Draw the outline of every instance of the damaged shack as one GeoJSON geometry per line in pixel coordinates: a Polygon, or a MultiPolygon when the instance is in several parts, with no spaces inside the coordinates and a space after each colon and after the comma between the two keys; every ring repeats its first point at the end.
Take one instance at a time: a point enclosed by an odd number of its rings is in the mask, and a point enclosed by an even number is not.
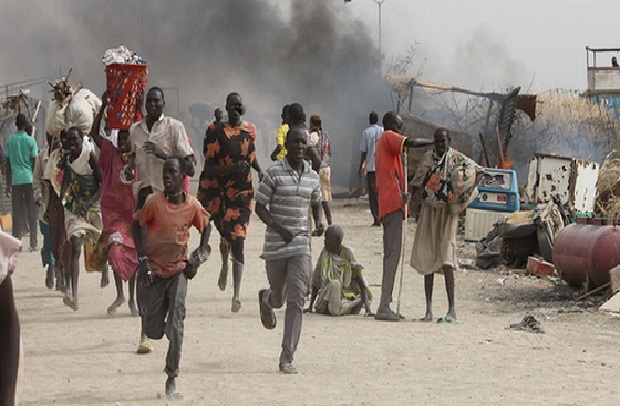
{"type": "MultiPolygon", "coordinates": [[[[513,169],[517,179],[522,210],[512,213],[487,211],[490,219],[483,225],[485,231],[477,234],[471,240],[477,241],[478,267],[485,268],[507,263],[520,268],[527,265],[531,256],[539,259],[530,262],[528,267],[549,274],[549,269],[553,270],[554,248],[556,240],[565,227],[580,218],[592,217],[598,214],[620,214],[620,155],[608,153],[618,147],[617,121],[618,116],[617,101],[609,102],[610,89],[598,88],[597,92],[589,91],[585,93],[559,89],[533,94],[522,94],[518,86],[503,93],[474,91],[449,84],[427,82],[407,76],[392,76],[387,79],[392,90],[396,105],[406,124],[405,134],[431,138],[435,127],[447,127],[453,135],[453,145],[487,168],[513,169]],[[600,168],[607,155],[606,163],[600,168]]],[[[415,171],[417,154],[412,154],[409,162],[410,170],[415,171]]],[[[611,73],[618,74],[618,95],[620,95],[620,68],[611,73]]],[[[465,224],[474,211],[468,207],[465,216],[465,224]]],[[[596,73],[589,72],[589,86],[593,82],[596,73]]],[[[479,218],[471,222],[480,225],[483,221],[479,218]]]]}

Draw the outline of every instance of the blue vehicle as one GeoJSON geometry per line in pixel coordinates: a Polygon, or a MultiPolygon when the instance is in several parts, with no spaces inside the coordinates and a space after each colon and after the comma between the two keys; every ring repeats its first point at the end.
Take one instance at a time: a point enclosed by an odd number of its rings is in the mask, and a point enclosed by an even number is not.
{"type": "Polygon", "coordinates": [[[497,211],[512,212],[518,211],[520,207],[518,187],[516,173],[514,170],[505,170],[501,169],[485,168],[485,172],[480,182],[477,187],[479,193],[475,200],[467,207],[471,208],[497,211]]]}

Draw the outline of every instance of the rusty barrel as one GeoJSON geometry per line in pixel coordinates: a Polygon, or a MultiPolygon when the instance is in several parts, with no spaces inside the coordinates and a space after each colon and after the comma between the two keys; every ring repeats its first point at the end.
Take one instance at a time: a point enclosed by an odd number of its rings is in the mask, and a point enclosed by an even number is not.
{"type": "Polygon", "coordinates": [[[609,282],[609,270],[620,264],[620,226],[608,225],[605,219],[591,219],[579,218],[577,223],[563,228],[559,233],[556,238],[553,250],[553,263],[566,282],[574,286],[582,286],[589,274],[591,288],[595,288],[609,282]]]}

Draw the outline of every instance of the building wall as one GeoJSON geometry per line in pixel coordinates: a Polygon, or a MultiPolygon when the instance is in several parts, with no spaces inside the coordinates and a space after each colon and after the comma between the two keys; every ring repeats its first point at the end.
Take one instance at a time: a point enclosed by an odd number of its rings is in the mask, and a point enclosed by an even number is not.
{"type": "Polygon", "coordinates": [[[620,92],[620,68],[605,67],[601,68],[594,68],[590,67],[588,70],[588,89],[590,92],[611,91],[615,91],[620,92]]]}

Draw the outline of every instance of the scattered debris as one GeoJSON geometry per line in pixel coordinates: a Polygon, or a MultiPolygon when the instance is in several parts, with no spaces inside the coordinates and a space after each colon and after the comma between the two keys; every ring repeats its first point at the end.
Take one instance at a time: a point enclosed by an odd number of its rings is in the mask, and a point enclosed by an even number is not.
{"type": "Polygon", "coordinates": [[[553,154],[534,153],[534,158],[530,161],[528,171],[528,184],[526,188],[525,199],[527,203],[534,204],[547,203],[553,198],[557,198],[561,207],[575,212],[586,213],[593,213],[595,206],[595,200],[596,188],[580,186],[596,184],[599,174],[599,163],[571,157],[564,157],[553,154]]]}
{"type": "Polygon", "coordinates": [[[616,313],[620,313],[620,294],[617,293],[600,306],[599,310],[602,311],[612,312],[616,313]]]}
{"type": "Polygon", "coordinates": [[[609,283],[607,283],[601,286],[600,286],[595,289],[591,290],[580,296],[575,299],[575,301],[580,301],[600,292],[608,288],[609,287],[609,283]]]}
{"type": "Polygon", "coordinates": [[[474,269],[476,268],[475,261],[472,259],[462,259],[458,258],[457,261],[458,266],[464,268],[474,269]]]}
{"type": "Polygon", "coordinates": [[[483,239],[476,244],[476,266],[481,269],[488,269],[505,263],[501,257],[503,241],[502,237],[498,236],[496,230],[494,229],[483,239]]]}
{"type": "Polygon", "coordinates": [[[558,309],[557,313],[582,313],[585,311],[584,309],[577,306],[570,306],[572,307],[562,308],[558,309]]]}
{"type": "Polygon", "coordinates": [[[610,277],[611,289],[612,293],[617,293],[620,289],[620,266],[617,266],[609,271],[610,277]]]}
{"type": "Polygon", "coordinates": [[[542,259],[536,256],[529,256],[527,261],[526,270],[528,273],[533,274],[537,266],[540,262],[541,260],[542,259]]]}
{"type": "Polygon", "coordinates": [[[525,316],[521,322],[510,325],[510,329],[522,330],[527,331],[533,333],[543,334],[545,333],[540,324],[535,317],[531,316],[525,316]]]}
{"type": "Polygon", "coordinates": [[[539,261],[534,269],[533,273],[538,276],[545,277],[550,277],[555,275],[555,268],[553,264],[545,261],[539,261]]]}

